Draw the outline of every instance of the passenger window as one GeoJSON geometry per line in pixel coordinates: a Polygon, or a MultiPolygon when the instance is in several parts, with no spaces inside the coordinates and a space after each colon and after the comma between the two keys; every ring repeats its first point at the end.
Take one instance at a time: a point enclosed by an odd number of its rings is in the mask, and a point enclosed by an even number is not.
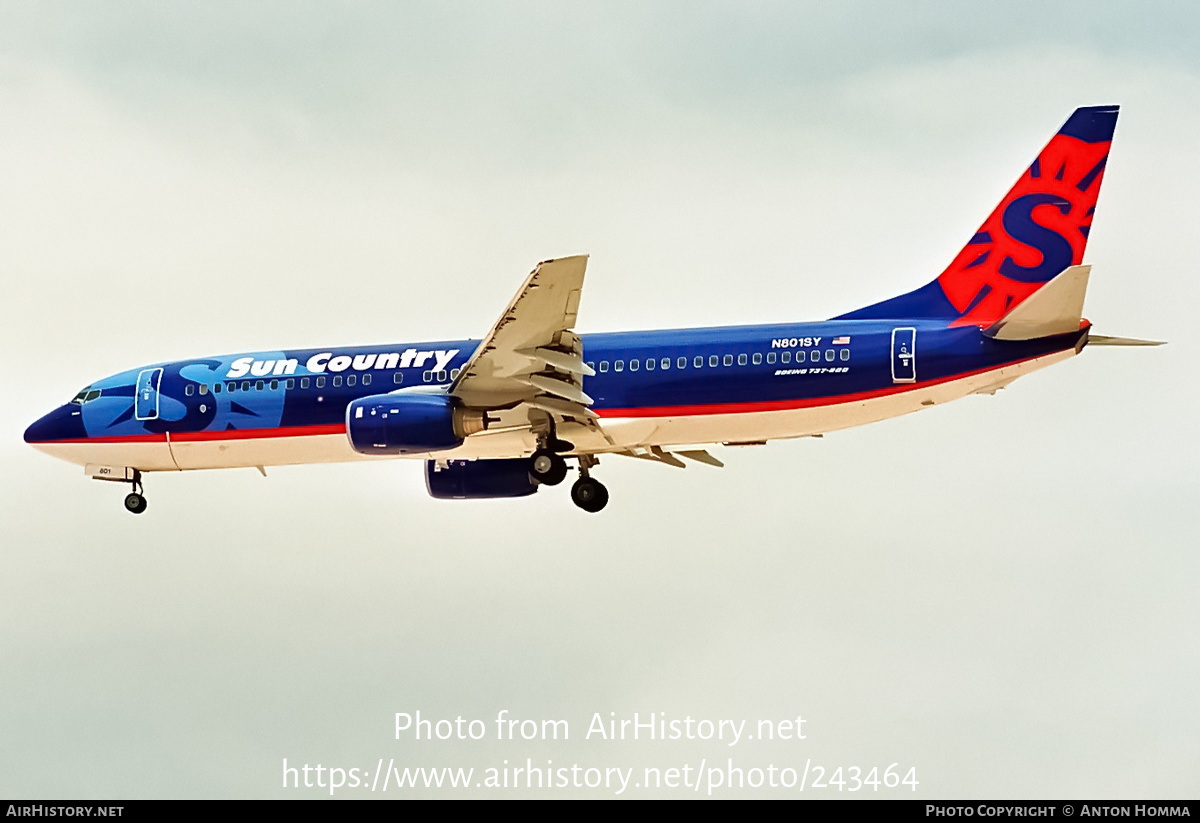
{"type": "Polygon", "coordinates": [[[222,392],[223,384],[218,382],[213,385],[212,390],[214,394],[222,392]]]}
{"type": "Polygon", "coordinates": [[[437,382],[446,382],[448,379],[448,373],[444,370],[440,370],[436,372],[436,376],[437,382]]]}
{"type": "Polygon", "coordinates": [[[768,364],[773,364],[776,362],[777,356],[775,352],[768,352],[766,359],[768,364]]]}
{"type": "Polygon", "coordinates": [[[354,386],[357,381],[355,375],[348,375],[346,379],[346,386],[354,386]]]}
{"type": "Polygon", "coordinates": [[[236,390],[236,383],[230,382],[225,385],[227,392],[232,393],[236,390]]]}
{"type": "Polygon", "coordinates": [[[423,372],[423,382],[428,383],[432,381],[432,377],[433,375],[432,371],[428,370],[423,372]]]}
{"type": "MultiPolygon", "coordinates": [[[[586,364],[588,368],[594,371],[596,367],[594,361],[587,361],[586,364]]],[[[457,370],[451,373],[453,377],[457,372],[457,370]]]]}
{"type": "Polygon", "coordinates": [[[292,377],[286,380],[285,385],[286,390],[290,390],[294,389],[295,385],[295,381],[292,377]]]}
{"type": "Polygon", "coordinates": [[[762,354],[759,352],[755,352],[752,356],[752,361],[754,365],[760,365],[762,362],[762,354]]]}
{"type": "Polygon", "coordinates": [[[801,363],[805,362],[806,357],[806,353],[802,350],[798,350],[795,354],[797,363],[801,363]]]}
{"type": "Polygon", "coordinates": [[[244,392],[250,390],[251,386],[250,381],[243,381],[241,384],[240,390],[244,392]]]}
{"type": "Polygon", "coordinates": [[[835,354],[834,350],[830,349],[825,351],[825,361],[832,362],[835,358],[835,354]]]}
{"type": "Polygon", "coordinates": [[[342,375],[337,375],[333,377],[332,382],[333,387],[340,387],[342,384],[342,375]]]}
{"type": "Polygon", "coordinates": [[[723,365],[727,367],[733,365],[734,359],[732,354],[726,354],[723,358],[723,365]]]}
{"type": "Polygon", "coordinates": [[[686,368],[687,358],[682,356],[677,358],[676,364],[677,368],[682,369],[686,368]]]}
{"type": "Polygon", "coordinates": [[[450,380],[456,380],[461,370],[457,368],[450,371],[450,380]]]}
{"type": "Polygon", "coordinates": [[[746,354],[743,353],[738,355],[738,366],[745,366],[748,362],[748,358],[746,354]]]}
{"type": "Polygon", "coordinates": [[[300,381],[300,389],[308,389],[310,385],[310,378],[306,377],[302,377],[300,381]]]}
{"type": "Polygon", "coordinates": [[[791,352],[783,351],[780,356],[780,361],[782,364],[786,364],[790,363],[791,359],[791,352]]]}
{"type": "Polygon", "coordinates": [[[317,377],[315,383],[317,389],[324,388],[326,381],[326,377],[322,376],[317,377]]]}
{"type": "Polygon", "coordinates": [[[364,386],[369,385],[372,381],[372,374],[364,374],[362,377],[362,383],[364,386]]]}
{"type": "Polygon", "coordinates": [[[270,387],[272,391],[274,391],[278,389],[278,380],[273,380],[271,381],[270,382],[270,387]]]}
{"type": "Polygon", "coordinates": [[[845,348],[840,350],[840,359],[843,361],[848,361],[850,358],[850,350],[845,348]]]}
{"type": "Polygon", "coordinates": [[[701,368],[704,364],[704,360],[703,356],[695,356],[693,363],[695,368],[701,368]]]}
{"type": "Polygon", "coordinates": [[[621,359],[614,362],[614,371],[619,372],[623,371],[624,367],[624,363],[621,359]]]}
{"type": "Polygon", "coordinates": [[[719,364],[719,357],[716,355],[711,355],[709,358],[709,367],[717,367],[719,364]]]}
{"type": "Polygon", "coordinates": [[[260,380],[255,382],[255,390],[260,391],[264,389],[264,381],[260,380]]]}
{"type": "Polygon", "coordinates": [[[648,358],[646,362],[646,370],[654,370],[656,364],[654,358],[648,358]]]}
{"type": "Polygon", "coordinates": [[[809,355],[809,359],[813,362],[820,362],[820,352],[816,350],[812,350],[809,355]]]}
{"type": "Polygon", "coordinates": [[[403,383],[403,373],[398,371],[394,373],[393,378],[394,384],[399,385],[403,383]]]}
{"type": "MultiPolygon", "coordinates": [[[[185,396],[192,396],[194,392],[194,388],[192,384],[185,385],[185,396]]],[[[86,403],[86,398],[85,401],[86,403]]]]}
{"type": "Polygon", "coordinates": [[[208,394],[208,388],[207,384],[199,384],[199,395],[204,396],[208,394]]]}
{"type": "Polygon", "coordinates": [[[608,361],[601,361],[599,365],[599,371],[602,373],[606,373],[608,370],[608,365],[609,367],[608,361]]]}
{"type": "Polygon", "coordinates": [[[670,369],[671,365],[671,361],[670,358],[665,358],[665,357],[661,359],[660,364],[661,369],[666,370],[670,369]]]}
{"type": "Polygon", "coordinates": [[[636,359],[632,359],[630,362],[629,367],[631,371],[636,371],[639,369],[640,361],[636,359]]]}

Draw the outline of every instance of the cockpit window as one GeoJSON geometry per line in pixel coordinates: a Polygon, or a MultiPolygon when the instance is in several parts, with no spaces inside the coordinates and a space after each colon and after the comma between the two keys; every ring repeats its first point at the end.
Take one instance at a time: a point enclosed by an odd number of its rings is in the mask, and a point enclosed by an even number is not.
{"type": "Polygon", "coordinates": [[[71,399],[70,404],[83,405],[96,399],[101,396],[101,390],[93,389],[89,386],[81,390],[71,399]]]}

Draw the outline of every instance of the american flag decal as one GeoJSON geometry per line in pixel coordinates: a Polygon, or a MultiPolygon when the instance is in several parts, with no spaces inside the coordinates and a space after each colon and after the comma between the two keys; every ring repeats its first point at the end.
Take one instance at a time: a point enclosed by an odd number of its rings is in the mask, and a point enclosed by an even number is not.
{"type": "Polygon", "coordinates": [[[850,336],[842,336],[833,339],[832,342],[833,345],[848,345],[850,342],[850,336]]]}

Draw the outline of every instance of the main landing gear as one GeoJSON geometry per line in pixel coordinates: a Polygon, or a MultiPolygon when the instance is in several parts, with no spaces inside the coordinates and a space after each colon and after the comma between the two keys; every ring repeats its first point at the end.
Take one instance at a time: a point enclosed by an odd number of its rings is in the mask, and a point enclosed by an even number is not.
{"type": "Polygon", "coordinates": [[[593,478],[585,476],[578,479],[573,485],[571,491],[572,501],[580,508],[587,512],[594,513],[601,511],[608,503],[609,495],[607,488],[601,483],[593,478]]]}
{"type": "Polygon", "coordinates": [[[549,449],[539,448],[532,456],[530,466],[530,473],[534,479],[543,484],[553,486],[559,484],[565,479],[568,469],[565,459],[557,453],[549,449]]]}
{"type": "Polygon", "coordinates": [[[599,481],[590,476],[590,469],[598,463],[598,458],[593,455],[585,455],[578,456],[581,477],[573,485],[571,491],[572,501],[580,508],[589,513],[596,513],[602,510],[607,504],[609,500],[609,494],[607,488],[599,481]]]}
{"type": "Polygon", "coordinates": [[[141,471],[134,470],[131,483],[133,490],[124,499],[124,506],[127,511],[134,514],[141,514],[146,510],[147,505],[141,480],[141,471]]]}
{"type": "MultiPolygon", "coordinates": [[[[559,439],[551,433],[539,446],[530,459],[530,474],[533,479],[542,484],[551,486],[558,485],[566,478],[568,467],[566,461],[560,452],[569,452],[574,448],[573,444],[559,439]]],[[[589,475],[590,468],[598,463],[597,458],[591,455],[578,455],[580,477],[571,487],[571,497],[576,506],[590,513],[597,513],[605,507],[609,499],[608,490],[603,484],[589,475]]]]}

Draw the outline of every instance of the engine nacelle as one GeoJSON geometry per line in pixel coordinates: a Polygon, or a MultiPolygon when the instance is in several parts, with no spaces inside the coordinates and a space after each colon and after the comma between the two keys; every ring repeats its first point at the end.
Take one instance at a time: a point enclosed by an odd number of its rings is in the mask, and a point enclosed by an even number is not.
{"type": "Polygon", "coordinates": [[[467,461],[461,460],[448,461],[448,465],[439,468],[436,461],[426,461],[426,483],[429,494],[437,499],[475,499],[520,497],[535,493],[540,485],[529,475],[530,463],[528,458],[467,461]]]}
{"type": "Polygon", "coordinates": [[[354,451],[370,455],[394,455],[417,454],[454,448],[461,445],[466,436],[485,429],[485,412],[458,407],[452,397],[444,395],[406,394],[401,393],[366,396],[352,401],[347,408],[347,435],[354,451]]]}

